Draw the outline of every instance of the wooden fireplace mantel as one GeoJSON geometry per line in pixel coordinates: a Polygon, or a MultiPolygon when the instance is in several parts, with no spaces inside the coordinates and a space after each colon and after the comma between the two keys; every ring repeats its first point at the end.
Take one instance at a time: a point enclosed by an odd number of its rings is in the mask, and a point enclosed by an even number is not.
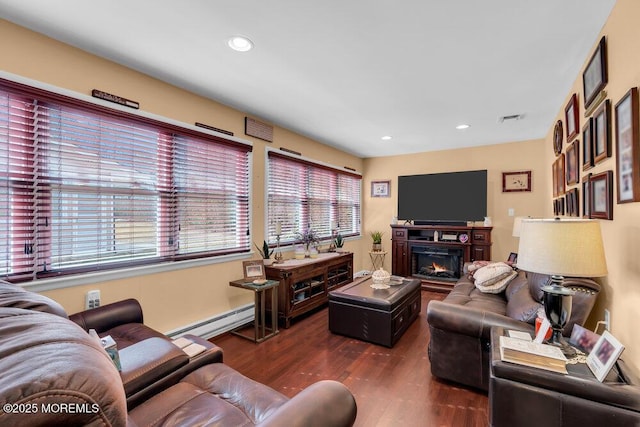
{"type": "MultiPolygon", "coordinates": [[[[491,260],[491,235],[492,227],[478,226],[421,225],[399,225],[391,225],[392,231],[392,274],[405,277],[411,276],[411,263],[412,257],[411,250],[412,246],[424,246],[424,245],[444,247],[448,248],[455,247],[463,249],[463,262],[469,262],[479,260],[491,260]]],[[[421,280],[423,289],[448,292],[452,289],[454,283],[416,277],[421,280]]]]}

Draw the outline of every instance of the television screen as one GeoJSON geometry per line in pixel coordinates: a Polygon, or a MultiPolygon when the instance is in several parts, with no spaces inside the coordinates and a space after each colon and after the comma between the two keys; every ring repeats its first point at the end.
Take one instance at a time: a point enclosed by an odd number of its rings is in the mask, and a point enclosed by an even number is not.
{"type": "Polygon", "coordinates": [[[487,170],[482,170],[402,176],[398,176],[398,220],[412,220],[416,223],[445,222],[461,222],[483,220],[487,213],[487,170]]]}

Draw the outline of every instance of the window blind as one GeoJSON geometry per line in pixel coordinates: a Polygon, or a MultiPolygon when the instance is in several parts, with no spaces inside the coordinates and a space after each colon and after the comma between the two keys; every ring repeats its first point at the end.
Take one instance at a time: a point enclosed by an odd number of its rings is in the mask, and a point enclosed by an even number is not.
{"type": "Polygon", "coordinates": [[[297,234],[311,227],[321,239],[330,239],[333,225],[344,236],[355,236],[361,233],[361,176],[304,160],[287,156],[274,151],[268,151],[267,211],[268,231],[268,241],[273,244],[276,240],[276,230],[279,223],[281,230],[280,244],[295,244],[297,234]]]}
{"type": "Polygon", "coordinates": [[[249,146],[168,125],[119,112],[111,114],[104,108],[52,98],[30,96],[0,85],[0,232],[0,274],[12,281],[112,268],[135,264],[160,262],[249,251],[249,146]]]}

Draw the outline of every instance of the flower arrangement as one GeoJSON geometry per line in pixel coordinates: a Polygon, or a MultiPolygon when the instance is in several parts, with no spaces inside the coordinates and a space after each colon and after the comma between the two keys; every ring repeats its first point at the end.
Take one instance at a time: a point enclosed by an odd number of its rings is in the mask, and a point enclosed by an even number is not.
{"type": "Polygon", "coordinates": [[[315,244],[319,243],[319,238],[316,232],[311,228],[307,228],[304,232],[296,234],[296,239],[301,243],[305,245],[306,250],[309,250],[311,244],[315,244]]]}

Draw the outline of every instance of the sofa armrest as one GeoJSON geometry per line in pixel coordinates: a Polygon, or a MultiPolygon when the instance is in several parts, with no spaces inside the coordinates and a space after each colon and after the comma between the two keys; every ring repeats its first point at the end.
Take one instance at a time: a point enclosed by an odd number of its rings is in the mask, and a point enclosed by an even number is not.
{"type": "Polygon", "coordinates": [[[68,318],[73,321],[87,331],[94,329],[99,334],[120,325],[130,323],[144,323],[143,318],[142,309],[138,301],[134,299],[128,299],[73,314],[68,318]]]}
{"type": "Polygon", "coordinates": [[[481,338],[488,340],[490,339],[491,326],[501,326],[505,328],[510,329],[529,331],[533,330],[532,326],[524,322],[512,319],[510,317],[487,311],[434,300],[430,302],[427,308],[427,321],[430,327],[467,336],[481,338]]]}
{"type": "Polygon", "coordinates": [[[337,381],[323,380],[309,386],[281,406],[262,422],[256,425],[265,427],[270,426],[281,426],[285,425],[293,427],[300,426],[352,426],[356,420],[357,408],[355,400],[348,388],[337,381]]]}
{"type": "Polygon", "coordinates": [[[144,388],[156,382],[175,371],[189,362],[189,358],[183,351],[166,339],[158,338],[154,337],[138,342],[119,351],[120,360],[122,368],[121,375],[126,395],[130,396],[138,392],[144,388]]]}

